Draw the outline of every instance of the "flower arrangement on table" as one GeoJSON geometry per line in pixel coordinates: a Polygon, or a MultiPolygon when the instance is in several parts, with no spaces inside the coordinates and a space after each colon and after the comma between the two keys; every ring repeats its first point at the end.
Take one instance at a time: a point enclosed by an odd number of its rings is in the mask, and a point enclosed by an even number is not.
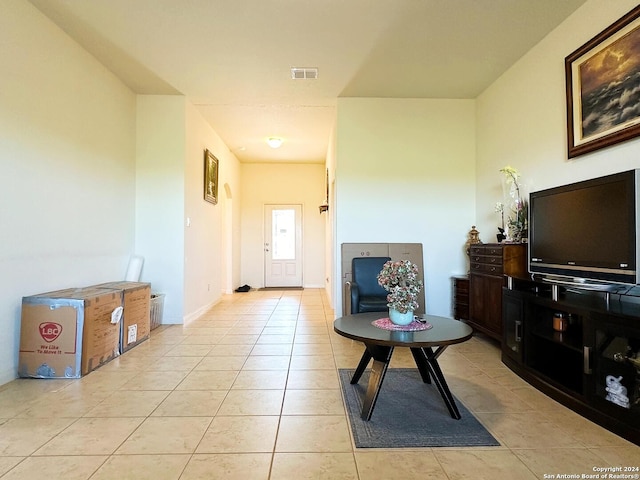
{"type": "Polygon", "coordinates": [[[418,295],[421,290],[423,285],[422,281],[418,278],[418,267],[412,262],[408,260],[394,261],[391,260],[386,262],[377,277],[379,285],[389,292],[387,296],[388,306],[390,309],[390,319],[394,321],[392,314],[394,310],[406,315],[409,324],[413,319],[413,313],[418,307],[418,295]]]}
{"type": "Polygon", "coordinates": [[[507,205],[500,202],[496,203],[495,211],[501,214],[501,227],[498,227],[499,232],[498,237],[499,240],[505,239],[512,242],[519,243],[526,241],[528,234],[528,203],[521,193],[521,188],[519,183],[520,173],[514,168],[508,165],[499,170],[505,177],[505,182],[508,193],[506,196],[507,205]],[[505,210],[507,214],[507,232],[505,235],[505,210]]]}

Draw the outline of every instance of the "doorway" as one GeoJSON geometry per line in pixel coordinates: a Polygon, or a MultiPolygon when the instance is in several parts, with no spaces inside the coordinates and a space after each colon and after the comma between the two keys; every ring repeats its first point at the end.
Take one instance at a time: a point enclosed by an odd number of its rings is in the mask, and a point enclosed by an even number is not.
{"type": "Polygon", "coordinates": [[[302,228],[301,224],[302,210],[302,205],[266,205],[264,222],[265,234],[264,250],[265,254],[265,287],[302,287],[302,228]]]}

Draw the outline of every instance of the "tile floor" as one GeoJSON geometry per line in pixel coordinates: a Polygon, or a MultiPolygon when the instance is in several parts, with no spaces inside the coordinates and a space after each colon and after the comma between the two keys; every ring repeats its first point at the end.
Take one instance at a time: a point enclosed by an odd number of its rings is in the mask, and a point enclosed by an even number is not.
{"type": "MultiPolygon", "coordinates": [[[[497,346],[480,337],[449,348],[439,359],[452,391],[500,441],[501,447],[373,450],[354,449],[341,397],[336,368],[354,368],[363,350],[361,345],[332,333],[333,315],[322,289],[298,291],[254,291],[225,296],[219,304],[188,326],[163,326],[153,331],[149,340],[79,380],[17,380],[0,387],[0,479],[97,480],[124,479],[146,480],[247,479],[297,480],[302,479],[420,479],[527,480],[551,478],[585,478],[581,474],[594,474],[594,467],[640,466],[640,448],[580,417],[523,382],[502,364],[497,346]]],[[[413,361],[408,351],[397,350],[391,367],[413,367],[413,361]]]]}

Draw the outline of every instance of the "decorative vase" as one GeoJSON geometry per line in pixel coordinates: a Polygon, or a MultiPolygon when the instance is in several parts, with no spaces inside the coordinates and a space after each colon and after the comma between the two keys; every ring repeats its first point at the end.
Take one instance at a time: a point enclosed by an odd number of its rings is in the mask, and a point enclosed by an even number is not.
{"type": "Polygon", "coordinates": [[[413,321],[414,315],[413,311],[407,311],[406,313],[402,313],[395,309],[391,308],[389,310],[389,317],[390,321],[396,325],[402,325],[400,326],[409,325],[413,321]]]}

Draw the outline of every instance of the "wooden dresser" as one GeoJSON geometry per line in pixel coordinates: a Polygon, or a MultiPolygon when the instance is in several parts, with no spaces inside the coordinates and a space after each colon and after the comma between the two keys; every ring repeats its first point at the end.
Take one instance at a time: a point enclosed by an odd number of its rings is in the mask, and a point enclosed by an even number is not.
{"type": "Polygon", "coordinates": [[[502,339],[502,287],[506,285],[506,277],[527,278],[527,244],[475,244],[470,246],[469,316],[467,323],[479,331],[499,341],[502,339]]]}

